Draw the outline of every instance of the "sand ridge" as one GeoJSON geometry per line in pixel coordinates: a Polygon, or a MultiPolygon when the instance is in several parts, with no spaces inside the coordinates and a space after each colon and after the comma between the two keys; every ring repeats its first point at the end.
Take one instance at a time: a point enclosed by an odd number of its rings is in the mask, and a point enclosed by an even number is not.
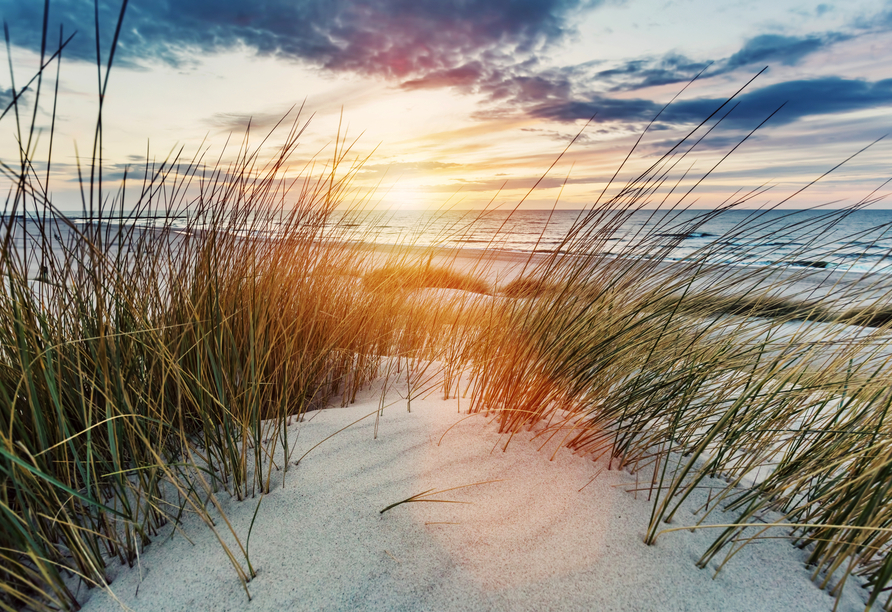
{"type": "MultiPolygon", "coordinates": [[[[530,432],[515,436],[503,453],[506,439],[485,416],[459,414],[458,399],[414,398],[408,413],[399,387],[389,390],[375,440],[373,415],[319,445],[294,469],[263,498],[248,549],[258,576],[248,584],[253,599],[250,603],[214,536],[197,520],[188,519],[182,527],[194,545],[178,534],[158,538],[142,552],[139,567],[119,570],[111,588],[120,602],[133,610],[541,610],[707,610],[742,611],[833,610],[834,598],[811,583],[802,552],[783,539],[763,540],[742,549],[714,579],[717,560],[701,571],[694,564],[716,534],[711,530],[666,533],[650,548],[642,542],[650,511],[646,489],[646,475],[604,469],[607,462],[570,454],[530,432]],[[430,489],[437,490],[473,485],[428,497],[462,503],[406,503],[380,514],[384,507],[430,489]]],[[[292,424],[288,433],[296,444],[293,460],[327,436],[377,409],[382,396],[372,389],[347,408],[332,408],[308,414],[304,422],[292,424]]],[[[245,541],[257,498],[239,502],[222,498],[225,512],[245,541]]],[[[83,609],[88,612],[122,609],[109,594],[95,589],[83,609]]],[[[671,527],[697,523],[694,509],[705,501],[706,490],[692,496],[671,527]]],[[[863,610],[863,590],[847,586],[839,610],[863,610]]]]}

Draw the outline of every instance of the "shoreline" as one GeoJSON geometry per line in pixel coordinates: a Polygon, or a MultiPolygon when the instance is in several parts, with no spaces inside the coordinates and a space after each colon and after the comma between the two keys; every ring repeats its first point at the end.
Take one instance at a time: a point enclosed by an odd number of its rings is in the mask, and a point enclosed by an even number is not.
{"type": "MultiPolygon", "coordinates": [[[[826,306],[830,311],[824,318],[811,319],[815,322],[833,322],[829,315],[875,308],[892,310],[892,274],[874,273],[869,274],[825,269],[758,266],[729,264],[700,264],[696,262],[674,262],[658,261],[653,264],[655,282],[695,267],[699,267],[692,285],[693,293],[709,294],[715,298],[741,299],[762,291],[773,300],[787,300],[794,304],[826,306]]],[[[455,267],[457,271],[476,276],[493,285],[502,285],[522,277],[540,278],[542,266],[552,265],[554,269],[559,269],[563,257],[575,256],[464,248],[406,246],[363,243],[358,245],[339,244],[370,254],[382,264],[396,254],[410,266],[413,257],[419,265],[429,257],[432,265],[455,267]]],[[[647,260],[612,256],[590,256],[591,267],[601,263],[620,270],[648,264],[647,260]]]]}
{"type": "MultiPolygon", "coordinates": [[[[870,272],[801,266],[758,266],[749,264],[713,263],[694,260],[682,261],[654,261],[654,274],[670,276],[674,272],[697,266],[701,268],[694,286],[700,291],[713,290],[716,286],[727,285],[721,292],[728,297],[769,289],[774,297],[813,301],[830,300],[829,305],[836,307],[868,308],[883,300],[892,302],[892,273],[870,272]],[[740,289],[739,285],[745,282],[747,287],[740,289]]],[[[564,258],[586,257],[594,265],[604,263],[612,267],[631,267],[647,265],[648,259],[619,255],[582,255],[565,253],[507,250],[494,246],[490,248],[416,245],[409,242],[405,244],[387,244],[349,240],[317,238],[316,244],[372,256],[371,261],[382,263],[395,256],[404,261],[415,258],[418,263],[429,257],[433,264],[454,266],[457,270],[475,274],[492,284],[509,282],[523,275],[534,276],[540,272],[540,267],[552,262],[556,268],[564,258]]],[[[135,226],[133,235],[146,234],[171,235],[174,243],[187,236],[178,229],[139,228],[135,226]]],[[[72,234],[72,229],[62,225],[57,227],[67,235],[52,239],[53,256],[64,260],[64,253],[60,248],[72,234]]],[[[39,244],[35,242],[29,249],[29,276],[36,277],[40,271],[38,263],[39,244]]],[[[16,247],[21,252],[25,250],[21,244],[16,247]]],[[[257,236],[261,242],[269,239],[257,236]]]]}

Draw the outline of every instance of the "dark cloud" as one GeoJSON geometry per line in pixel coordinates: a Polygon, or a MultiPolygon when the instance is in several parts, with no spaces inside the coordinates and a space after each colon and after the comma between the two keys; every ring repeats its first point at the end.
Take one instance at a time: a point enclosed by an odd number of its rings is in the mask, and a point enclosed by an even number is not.
{"type": "MultiPolygon", "coordinates": [[[[572,66],[544,68],[539,60],[551,45],[565,41],[574,31],[575,17],[607,0],[303,0],[132,0],[128,8],[117,58],[134,63],[147,59],[183,64],[202,54],[246,46],[258,53],[305,62],[333,71],[349,71],[391,79],[405,89],[453,88],[482,96],[482,105],[475,118],[494,119],[525,113],[537,117],[567,122],[597,114],[597,121],[636,122],[651,120],[660,106],[648,98],[615,99],[609,93],[687,82],[710,64],[678,53],[635,59],[607,70],[594,62],[572,66]]],[[[728,122],[740,126],[755,124],[785,101],[790,101],[775,122],[789,122],[806,115],[855,110],[889,103],[889,83],[826,78],[773,85],[745,94],[728,122]]],[[[714,61],[706,76],[775,63],[793,65],[823,48],[854,36],[837,31],[804,36],[763,35],[747,40],[735,54],[714,61]]],[[[78,34],[65,56],[94,61],[93,0],[52,0],[50,19],[50,40],[55,40],[59,22],[78,34]]],[[[38,50],[43,3],[33,0],[0,0],[4,18],[10,23],[14,44],[38,50]]],[[[668,124],[693,123],[708,115],[722,101],[703,99],[677,102],[661,118],[668,124]]],[[[250,119],[257,126],[272,125],[279,116],[228,114],[209,118],[210,126],[241,131],[250,119]]],[[[107,50],[116,24],[119,4],[110,0],[99,1],[102,47],[107,50]]],[[[871,28],[892,27],[892,11],[887,11],[872,22],[871,28]]]]}
{"type": "MultiPolygon", "coordinates": [[[[362,3],[348,0],[148,0],[130,2],[118,52],[124,60],[151,57],[174,63],[195,52],[212,52],[245,44],[259,53],[306,61],[333,70],[349,70],[405,80],[455,69],[473,60],[483,61],[534,53],[572,33],[571,17],[599,0],[368,0],[362,3]]],[[[92,0],[57,0],[51,3],[51,34],[63,22],[67,30],[80,32],[67,54],[87,61],[96,59],[92,0]]],[[[43,2],[15,0],[2,0],[3,14],[13,29],[15,44],[39,49],[43,2]]],[[[118,3],[100,2],[101,39],[108,45],[115,27],[118,3]]]]}
{"type": "Polygon", "coordinates": [[[8,117],[13,111],[13,108],[17,107],[19,112],[27,111],[33,109],[34,91],[33,87],[22,90],[22,86],[17,84],[19,88],[17,97],[12,88],[7,88],[0,85],[0,114],[6,112],[8,117]]]}
{"type": "MultiPolygon", "coordinates": [[[[774,125],[789,123],[806,116],[822,114],[839,113],[892,105],[892,79],[873,82],[832,77],[818,79],[790,81],[767,86],[741,95],[735,101],[737,105],[724,122],[727,127],[753,128],[783,104],[784,108],[771,120],[774,125]]],[[[532,116],[561,121],[574,121],[588,118],[596,114],[596,121],[650,121],[662,107],[649,99],[614,99],[595,94],[586,100],[575,100],[553,105],[545,104],[527,110],[532,116]]],[[[659,117],[663,121],[678,124],[699,123],[720,106],[724,99],[700,99],[676,101],[659,117]]]]}
{"type": "Polygon", "coordinates": [[[874,13],[861,15],[855,20],[854,25],[857,28],[869,31],[882,31],[892,29],[892,1],[887,0],[883,8],[879,11],[874,13]]]}
{"type": "Polygon", "coordinates": [[[602,83],[608,84],[611,90],[616,91],[663,85],[689,81],[712,63],[707,61],[695,61],[676,53],[671,53],[657,59],[638,59],[630,61],[618,67],[597,72],[593,77],[595,84],[602,83]]]}
{"type": "MultiPolygon", "coordinates": [[[[94,14],[94,4],[92,0],[61,0],[50,3],[50,12],[48,21],[47,46],[50,52],[55,51],[59,44],[60,26],[64,26],[64,34],[66,38],[77,31],[76,37],[64,48],[63,57],[96,61],[96,53],[94,14]]],[[[39,52],[41,47],[44,2],[33,1],[0,0],[0,11],[5,22],[9,25],[11,40],[13,44],[39,52]]],[[[99,2],[100,41],[107,50],[112,39],[117,21],[119,5],[113,5],[108,2],[99,2]]]]}
{"type": "Polygon", "coordinates": [[[4,88],[0,87],[0,112],[6,109],[12,101],[14,97],[14,94],[11,88],[4,88]]]}
{"type": "Polygon", "coordinates": [[[243,132],[250,127],[256,129],[267,129],[272,128],[278,124],[283,122],[287,123],[287,113],[284,112],[280,113],[216,113],[203,121],[209,127],[221,129],[223,131],[243,132]]]}
{"type": "Polygon", "coordinates": [[[560,121],[571,122],[581,119],[587,119],[595,115],[596,122],[623,121],[647,121],[653,118],[660,109],[660,105],[650,100],[640,99],[615,99],[600,95],[594,95],[586,99],[572,100],[554,104],[546,104],[528,109],[529,114],[535,117],[560,121]]]}
{"type": "Polygon", "coordinates": [[[851,35],[838,32],[826,33],[827,34],[800,37],[769,34],[758,36],[748,40],[740,50],[728,58],[724,63],[725,70],[731,70],[748,65],[778,63],[786,65],[794,65],[800,61],[806,56],[821,50],[835,43],[850,39],[851,35]]]}
{"type": "Polygon", "coordinates": [[[478,84],[477,91],[486,95],[489,101],[508,108],[513,107],[519,107],[524,108],[536,105],[557,103],[572,98],[574,90],[574,83],[567,75],[558,70],[550,70],[531,75],[515,74],[506,71],[496,75],[488,81],[478,84]]]}
{"type": "Polygon", "coordinates": [[[480,62],[472,62],[447,70],[437,70],[430,72],[419,78],[408,80],[402,83],[401,87],[408,90],[450,87],[473,88],[487,77],[491,77],[491,71],[486,69],[480,62]]]}
{"type": "Polygon", "coordinates": [[[818,35],[804,36],[789,36],[770,34],[762,35],[746,40],[740,50],[728,57],[710,61],[697,61],[676,53],[671,53],[657,58],[649,57],[630,60],[616,67],[594,73],[591,78],[592,85],[608,91],[630,91],[655,86],[688,82],[701,72],[707,69],[707,76],[715,76],[743,68],[775,64],[795,65],[809,55],[827,48],[835,43],[850,39],[852,35],[839,32],[829,32],[818,35]]]}
{"type": "Polygon", "coordinates": [[[495,104],[495,108],[485,108],[473,114],[478,119],[489,119],[512,116],[519,110],[535,105],[560,103],[573,97],[575,88],[580,81],[578,67],[554,68],[539,68],[535,60],[509,65],[475,63],[463,66],[451,71],[431,73],[423,78],[410,80],[402,84],[402,88],[411,89],[450,87],[465,93],[482,94],[484,101],[495,104]]]}
{"type": "MultiPolygon", "coordinates": [[[[773,124],[789,123],[806,116],[848,112],[892,105],[892,78],[874,82],[834,77],[826,77],[818,79],[790,81],[767,86],[742,95],[738,99],[739,105],[728,118],[731,124],[740,127],[753,126],[785,103],[783,108],[772,120],[773,124]]],[[[695,122],[704,117],[722,102],[718,99],[686,101],[670,107],[666,120],[695,122]]]]}
{"type": "MultiPolygon", "coordinates": [[[[713,133],[708,136],[696,144],[696,150],[700,152],[707,151],[716,151],[725,152],[731,149],[741,141],[742,136],[735,134],[730,135],[713,133]]],[[[647,142],[646,144],[642,146],[642,150],[651,154],[661,155],[679,144],[679,138],[671,138],[647,142]]],[[[749,141],[760,139],[759,134],[755,134],[749,141]]],[[[687,146],[694,144],[694,141],[688,141],[687,146]]]]}
{"type": "Polygon", "coordinates": [[[534,58],[515,63],[474,61],[446,70],[432,71],[419,78],[403,81],[402,87],[408,89],[451,87],[466,93],[482,94],[488,106],[473,115],[478,119],[490,120],[509,117],[518,112],[533,109],[533,114],[544,117],[550,116],[589,117],[593,114],[584,111],[597,107],[603,120],[643,119],[652,117],[659,108],[648,100],[615,100],[606,95],[612,92],[637,90],[655,86],[686,83],[705,70],[707,78],[743,68],[775,63],[790,65],[834,43],[847,39],[849,35],[832,32],[819,35],[801,37],[774,35],[763,35],[747,40],[739,51],[728,57],[712,61],[695,60],[678,53],[670,53],[658,58],[650,57],[635,59],[609,69],[599,69],[597,63],[542,69],[534,58]]]}

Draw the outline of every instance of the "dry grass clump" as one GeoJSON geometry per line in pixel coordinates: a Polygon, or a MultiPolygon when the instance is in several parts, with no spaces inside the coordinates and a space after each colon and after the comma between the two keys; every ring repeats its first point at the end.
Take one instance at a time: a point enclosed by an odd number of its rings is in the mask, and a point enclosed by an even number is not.
{"type": "Polygon", "coordinates": [[[363,237],[334,210],[357,199],[350,182],[362,161],[348,162],[349,148],[337,143],[333,159],[315,175],[287,178],[284,171],[304,126],[295,120],[275,157],[262,159],[246,138],[231,164],[206,165],[203,155],[146,163],[138,190],[128,182],[110,194],[101,179],[101,114],[97,124],[97,146],[83,175],[84,204],[79,223],[60,214],[50,200],[50,176],[36,171],[47,166],[30,143],[18,167],[2,166],[13,187],[0,226],[0,478],[0,608],[78,609],[72,579],[94,587],[107,584],[106,564],[115,559],[130,565],[162,525],[197,513],[217,535],[246,591],[254,572],[242,539],[219,513],[216,496],[253,497],[286,480],[291,456],[286,429],[289,420],[338,397],[346,404],[367,381],[386,374],[384,356],[443,361],[442,336],[461,319],[461,297],[420,306],[400,295],[388,300],[364,290],[353,274],[369,267],[368,253],[357,245],[363,237]],[[282,447],[286,462],[272,458],[282,447]]]}
{"type": "Polygon", "coordinates": [[[373,270],[363,275],[363,282],[370,291],[414,290],[428,288],[437,288],[452,289],[487,295],[491,294],[491,286],[485,281],[471,273],[457,271],[451,267],[443,266],[433,266],[429,260],[424,264],[390,264],[373,270]]]}
{"type": "Polygon", "coordinates": [[[515,298],[532,298],[550,296],[555,294],[561,289],[560,285],[542,278],[524,277],[520,277],[510,281],[500,288],[500,293],[506,297],[515,298]]]}
{"type": "MultiPolygon", "coordinates": [[[[138,551],[161,526],[187,512],[198,512],[212,529],[227,528],[207,513],[220,491],[241,499],[268,491],[274,480],[283,480],[289,466],[271,459],[278,444],[290,455],[285,429],[288,418],[323,405],[334,394],[349,401],[366,381],[379,375],[379,356],[408,351],[403,344],[416,340],[392,331],[403,313],[358,290],[350,276],[328,273],[332,267],[354,265],[358,253],[324,240],[326,203],[340,200],[346,181],[305,183],[296,208],[288,212],[264,207],[285,185],[279,180],[280,162],[261,168],[247,152],[238,165],[201,178],[183,167],[148,184],[134,214],[121,223],[121,210],[95,208],[82,228],[58,216],[23,168],[22,183],[35,189],[20,194],[12,211],[39,206],[45,222],[7,218],[3,228],[4,249],[0,261],[6,281],[0,291],[0,472],[3,476],[0,544],[4,603],[30,606],[77,607],[63,577],[70,571],[93,585],[104,585],[107,557],[133,564],[138,551]],[[181,181],[196,180],[200,207],[191,210],[185,229],[171,223],[181,210],[171,205],[159,211],[154,201],[177,191],[181,181]],[[269,230],[280,232],[279,239],[255,239],[269,230]],[[163,216],[151,229],[140,221],[163,216]],[[223,176],[242,177],[235,189],[223,176]],[[42,282],[32,280],[38,258],[42,282]]],[[[235,550],[226,549],[239,576],[247,583],[253,571],[237,536],[235,550]]]]}
{"type": "Polygon", "coordinates": [[[498,411],[501,431],[514,434],[544,419],[563,444],[576,451],[610,456],[615,467],[653,468],[654,480],[649,485],[654,510],[646,541],[653,543],[687,495],[707,476],[723,476],[729,484],[702,512],[703,517],[720,508],[738,512],[735,519],[700,560],[701,567],[722,552],[729,556],[752,536],[745,527],[758,525],[769,509],[793,524],[791,540],[808,549],[816,580],[838,593],[844,583],[838,576],[861,575],[868,581],[875,602],[888,582],[892,495],[888,483],[892,466],[889,386],[892,370],[889,328],[852,330],[825,325],[816,335],[801,310],[775,311],[770,319],[703,317],[700,296],[687,300],[668,296],[693,280],[679,275],[674,285],[661,290],[647,289],[653,265],[642,260],[627,264],[621,274],[607,266],[594,272],[604,290],[588,294],[566,261],[550,275],[566,287],[547,300],[503,303],[499,323],[481,345],[474,409],[498,411]]]}
{"type": "Polygon", "coordinates": [[[668,298],[669,302],[677,305],[677,312],[704,317],[727,315],[781,319],[785,321],[806,321],[842,324],[877,328],[887,326],[892,320],[892,307],[861,306],[840,311],[819,300],[800,300],[793,298],[760,295],[754,296],[693,295],[685,298],[668,298]]]}
{"type": "MultiPolygon", "coordinates": [[[[779,516],[790,524],[791,541],[807,549],[816,582],[840,594],[849,576],[862,576],[871,592],[870,602],[892,610],[892,599],[884,594],[892,576],[892,486],[892,422],[891,418],[892,336],[885,314],[892,303],[892,290],[875,275],[847,276],[844,286],[827,275],[828,299],[796,298],[795,283],[815,278],[815,270],[790,268],[781,280],[773,270],[712,266],[708,246],[679,262],[667,262],[666,236],[688,236],[719,211],[712,211],[682,224],[671,214],[618,257],[603,257],[603,246],[630,214],[647,206],[648,198],[678,161],[671,152],[649,170],[581,218],[555,256],[535,267],[518,287],[548,299],[499,301],[494,323],[479,344],[474,363],[474,410],[496,412],[501,431],[512,435],[544,421],[550,433],[574,451],[609,456],[613,467],[652,470],[653,479],[647,486],[654,510],[645,541],[653,544],[684,500],[707,476],[725,477],[728,486],[700,510],[700,526],[707,516],[719,509],[736,512],[733,524],[719,531],[714,544],[699,561],[701,568],[721,553],[726,558],[765,531],[764,516],[779,516]],[[870,304],[839,312],[839,305],[868,299],[870,304]],[[548,279],[548,293],[527,279],[548,279]]],[[[809,217],[811,240],[817,241],[851,211],[843,210],[809,217]]],[[[759,221],[756,212],[752,223],[731,230],[739,242],[759,221]]],[[[800,227],[803,221],[793,212],[778,233],[800,227]]],[[[674,205],[682,208],[686,193],[674,205]]]]}

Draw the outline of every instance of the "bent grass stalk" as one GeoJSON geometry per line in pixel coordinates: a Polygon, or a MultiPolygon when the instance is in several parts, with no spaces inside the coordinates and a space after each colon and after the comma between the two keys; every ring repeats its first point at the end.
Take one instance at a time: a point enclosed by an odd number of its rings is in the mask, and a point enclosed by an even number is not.
{"type": "Polygon", "coordinates": [[[430,502],[437,503],[455,503],[468,504],[472,502],[452,500],[432,499],[428,496],[437,495],[447,492],[497,482],[502,482],[503,480],[497,479],[478,482],[440,490],[430,489],[389,505],[383,509],[379,511],[379,514],[383,514],[389,510],[403,504],[410,503],[430,502]]]}

